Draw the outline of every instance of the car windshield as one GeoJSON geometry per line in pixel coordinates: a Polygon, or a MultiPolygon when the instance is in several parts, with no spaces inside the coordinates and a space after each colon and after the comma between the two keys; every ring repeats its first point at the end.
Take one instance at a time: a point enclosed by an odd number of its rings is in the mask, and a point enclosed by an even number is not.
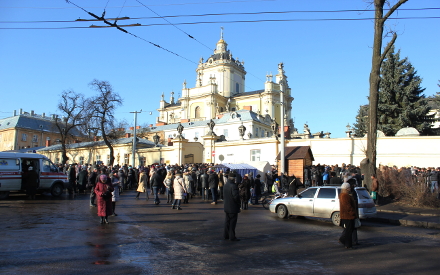
{"type": "Polygon", "coordinates": [[[371,198],[369,194],[366,189],[362,188],[363,189],[356,189],[357,195],[358,193],[359,198],[366,199],[371,199],[371,198]]]}

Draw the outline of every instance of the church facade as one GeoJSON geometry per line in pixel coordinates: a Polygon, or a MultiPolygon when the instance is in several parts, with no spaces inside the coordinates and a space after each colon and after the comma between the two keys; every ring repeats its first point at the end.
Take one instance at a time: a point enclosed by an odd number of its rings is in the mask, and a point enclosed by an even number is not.
{"type": "Polygon", "coordinates": [[[264,120],[274,120],[280,125],[281,119],[285,119],[285,125],[293,124],[291,118],[291,104],[293,100],[284,70],[283,62],[278,65],[278,73],[275,77],[275,82],[272,75],[267,75],[265,83],[261,90],[253,91],[245,91],[245,85],[246,71],[244,66],[244,62],[234,58],[225,41],[222,34],[220,39],[217,43],[214,53],[205,60],[201,58],[196,69],[195,87],[189,88],[185,80],[182,88],[181,97],[175,100],[172,92],[169,102],[166,102],[163,94],[158,111],[159,115],[156,122],[156,126],[201,121],[209,121],[212,119],[217,119],[224,114],[245,109],[255,113],[264,120]],[[283,118],[280,111],[281,102],[280,98],[282,81],[284,84],[284,99],[285,113],[283,118]]]}

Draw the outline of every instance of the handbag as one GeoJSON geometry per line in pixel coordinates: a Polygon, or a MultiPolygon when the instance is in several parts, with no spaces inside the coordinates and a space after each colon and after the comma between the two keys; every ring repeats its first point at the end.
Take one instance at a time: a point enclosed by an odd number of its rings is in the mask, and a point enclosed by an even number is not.
{"type": "Polygon", "coordinates": [[[371,193],[371,197],[374,201],[377,197],[377,192],[376,191],[372,191],[371,193]]]}
{"type": "Polygon", "coordinates": [[[358,218],[356,218],[355,221],[355,226],[353,227],[358,228],[362,225],[361,224],[360,219],[358,218]]]}

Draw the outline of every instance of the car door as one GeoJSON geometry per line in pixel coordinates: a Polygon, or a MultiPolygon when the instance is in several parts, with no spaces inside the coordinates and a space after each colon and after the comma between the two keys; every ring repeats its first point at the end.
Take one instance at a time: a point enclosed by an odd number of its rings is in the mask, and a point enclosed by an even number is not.
{"type": "Polygon", "coordinates": [[[290,213],[293,215],[308,216],[312,216],[313,214],[314,199],[316,192],[319,188],[313,187],[307,189],[298,195],[298,196],[294,201],[294,205],[292,205],[293,210],[290,213]]]}
{"type": "Polygon", "coordinates": [[[329,218],[330,217],[333,210],[338,202],[336,199],[336,188],[320,188],[320,189],[314,201],[314,216],[317,217],[329,218]]]}

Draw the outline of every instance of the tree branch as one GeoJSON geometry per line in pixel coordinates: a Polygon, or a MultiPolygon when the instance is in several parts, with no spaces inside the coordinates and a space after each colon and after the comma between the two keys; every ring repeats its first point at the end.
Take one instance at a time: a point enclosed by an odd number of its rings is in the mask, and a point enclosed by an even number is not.
{"type": "Polygon", "coordinates": [[[401,5],[408,1],[409,0],[401,0],[392,7],[390,9],[387,13],[383,18],[384,21],[386,21],[389,17],[390,16],[392,15],[394,11],[398,9],[401,5]]]}

